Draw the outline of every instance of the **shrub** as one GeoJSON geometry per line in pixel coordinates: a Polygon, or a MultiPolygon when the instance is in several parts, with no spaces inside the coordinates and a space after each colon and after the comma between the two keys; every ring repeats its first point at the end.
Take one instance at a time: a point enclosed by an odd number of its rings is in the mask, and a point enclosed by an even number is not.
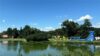
{"type": "Polygon", "coordinates": [[[50,39],[50,35],[46,33],[37,33],[39,34],[34,34],[27,36],[26,40],[27,38],[27,41],[47,41],[48,39],[49,37],[50,39]]]}
{"type": "Polygon", "coordinates": [[[50,41],[54,41],[59,42],[60,41],[64,42],[68,40],[69,39],[64,36],[53,36],[53,37],[48,40],[50,41]]]}

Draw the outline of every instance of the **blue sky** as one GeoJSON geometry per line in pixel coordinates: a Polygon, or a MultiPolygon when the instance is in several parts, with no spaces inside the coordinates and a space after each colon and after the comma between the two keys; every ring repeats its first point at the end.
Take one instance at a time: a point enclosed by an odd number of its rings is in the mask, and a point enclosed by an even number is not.
{"type": "Polygon", "coordinates": [[[77,22],[81,24],[82,21],[83,23],[83,19],[87,18],[90,19],[94,27],[100,27],[100,0],[0,0],[0,31],[6,30],[8,27],[12,27],[12,28],[16,27],[19,28],[24,26],[25,25],[29,25],[33,27],[39,28],[39,29],[47,31],[47,30],[51,30],[57,28],[61,27],[60,26],[60,23],[67,19],[70,20],[76,21],[77,22]]]}

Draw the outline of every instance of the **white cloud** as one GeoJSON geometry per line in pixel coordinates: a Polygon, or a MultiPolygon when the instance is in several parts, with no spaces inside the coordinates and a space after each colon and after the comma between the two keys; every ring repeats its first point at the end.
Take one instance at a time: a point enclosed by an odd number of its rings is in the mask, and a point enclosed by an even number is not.
{"type": "Polygon", "coordinates": [[[82,16],[78,19],[75,21],[82,21],[86,19],[92,19],[93,17],[88,14],[84,16],[82,16]]]}
{"type": "Polygon", "coordinates": [[[68,19],[69,21],[73,21],[73,19],[68,19]]]}
{"type": "Polygon", "coordinates": [[[38,25],[38,23],[29,23],[28,25],[35,27],[39,26],[38,25]]]}
{"type": "Polygon", "coordinates": [[[12,28],[16,28],[16,25],[12,24],[14,25],[9,26],[12,28]]]}
{"type": "Polygon", "coordinates": [[[60,27],[62,23],[58,23],[58,24],[60,27]]]}
{"type": "Polygon", "coordinates": [[[2,22],[5,23],[7,21],[3,19],[2,22]]]}
{"type": "Polygon", "coordinates": [[[41,28],[42,31],[48,31],[55,30],[55,28],[50,26],[48,27],[41,28]]]}
{"type": "Polygon", "coordinates": [[[12,27],[15,27],[15,25],[12,25],[12,27]]]}
{"type": "Polygon", "coordinates": [[[100,23],[96,23],[98,24],[93,25],[93,27],[98,28],[100,28],[100,23]]]}

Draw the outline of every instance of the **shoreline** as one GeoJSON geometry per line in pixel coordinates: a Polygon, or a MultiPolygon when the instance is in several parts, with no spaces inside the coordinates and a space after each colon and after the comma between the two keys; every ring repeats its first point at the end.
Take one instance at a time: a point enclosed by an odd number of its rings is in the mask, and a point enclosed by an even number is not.
{"type": "Polygon", "coordinates": [[[80,41],[76,40],[70,41],[72,40],[69,40],[65,41],[50,41],[48,42],[57,43],[62,43],[75,44],[99,44],[100,46],[100,40],[90,41],[80,41]]]}
{"type": "Polygon", "coordinates": [[[0,41],[21,41],[26,42],[26,39],[22,38],[12,38],[2,39],[1,37],[0,41]]]}
{"type": "MultiPolygon", "coordinates": [[[[46,42],[59,43],[64,43],[77,44],[100,44],[100,40],[92,41],[78,41],[76,40],[72,41],[68,40],[66,41],[28,41],[31,42],[46,42]]],[[[0,41],[18,41],[27,42],[27,40],[23,38],[10,38],[4,39],[0,38],[0,41]]]]}

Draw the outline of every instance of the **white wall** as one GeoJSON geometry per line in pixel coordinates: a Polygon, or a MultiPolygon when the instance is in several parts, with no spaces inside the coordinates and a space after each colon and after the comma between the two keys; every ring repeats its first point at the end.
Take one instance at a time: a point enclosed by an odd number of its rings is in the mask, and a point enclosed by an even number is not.
{"type": "Polygon", "coordinates": [[[100,37],[95,37],[96,40],[100,40],[100,37]]]}

